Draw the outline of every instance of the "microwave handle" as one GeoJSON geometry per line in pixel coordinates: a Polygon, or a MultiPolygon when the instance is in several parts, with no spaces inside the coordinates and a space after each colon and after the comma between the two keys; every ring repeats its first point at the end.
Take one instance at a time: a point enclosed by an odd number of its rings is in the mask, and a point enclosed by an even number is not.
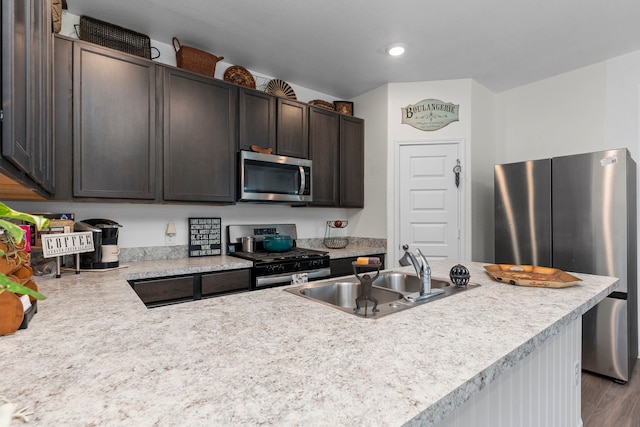
{"type": "Polygon", "coordinates": [[[301,166],[299,166],[300,182],[299,195],[303,195],[305,190],[306,185],[306,181],[305,177],[304,168],[301,166]]]}

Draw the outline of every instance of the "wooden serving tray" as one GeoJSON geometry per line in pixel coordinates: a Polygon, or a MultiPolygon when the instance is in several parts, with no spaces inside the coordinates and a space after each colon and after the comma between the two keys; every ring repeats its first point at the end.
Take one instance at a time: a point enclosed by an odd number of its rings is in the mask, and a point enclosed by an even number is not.
{"type": "Polygon", "coordinates": [[[488,265],[484,267],[488,274],[493,278],[498,281],[514,285],[555,288],[562,288],[575,285],[582,280],[559,269],[539,266],[522,265],[496,264],[498,265],[488,265]]]}

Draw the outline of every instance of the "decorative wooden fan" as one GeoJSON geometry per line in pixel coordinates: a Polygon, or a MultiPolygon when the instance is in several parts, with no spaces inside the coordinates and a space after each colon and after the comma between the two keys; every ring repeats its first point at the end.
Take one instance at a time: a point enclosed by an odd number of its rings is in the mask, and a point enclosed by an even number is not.
{"type": "Polygon", "coordinates": [[[285,81],[277,79],[272,79],[268,84],[266,90],[270,94],[285,98],[296,100],[296,95],[294,91],[285,81]]]}

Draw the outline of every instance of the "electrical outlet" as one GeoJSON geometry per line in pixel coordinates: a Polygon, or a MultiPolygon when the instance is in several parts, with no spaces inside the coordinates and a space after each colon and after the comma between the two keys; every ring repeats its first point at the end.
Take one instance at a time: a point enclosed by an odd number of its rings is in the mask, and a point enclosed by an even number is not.
{"type": "Polygon", "coordinates": [[[575,386],[578,386],[580,383],[581,374],[580,361],[576,361],[574,366],[575,376],[575,386]]]}
{"type": "Polygon", "coordinates": [[[174,235],[165,235],[165,245],[175,245],[176,243],[176,236],[174,235]]]}

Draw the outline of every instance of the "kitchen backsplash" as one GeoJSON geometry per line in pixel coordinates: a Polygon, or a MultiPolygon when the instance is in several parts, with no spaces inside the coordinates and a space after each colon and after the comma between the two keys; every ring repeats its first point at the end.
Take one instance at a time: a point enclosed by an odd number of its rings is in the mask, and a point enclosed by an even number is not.
{"type": "MultiPolygon", "coordinates": [[[[129,262],[162,260],[179,259],[188,257],[188,245],[175,245],[173,246],[159,246],[128,248],[120,248],[119,260],[124,263],[129,262]]],[[[376,238],[349,237],[349,243],[348,248],[370,248],[368,247],[382,248],[386,248],[386,239],[376,238]]],[[[297,246],[306,248],[325,249],[322,238],[311,238],[307,239],[297,239],[297,246]]]]}
{"type": "MultiPolygon", "coordinates": [[[[352,237],[348,237],[349,243],[348,247],[360,247],[364,248],[375,247],[377,248],[382,247],[386,247],[386,239],[378,238],[352,237]]],[[[323,238],[311,238],[305,239],[300,237],[297,241],[297,246],[302,247],[316,249],[326,249],[323,243],[323,238]]]]}

